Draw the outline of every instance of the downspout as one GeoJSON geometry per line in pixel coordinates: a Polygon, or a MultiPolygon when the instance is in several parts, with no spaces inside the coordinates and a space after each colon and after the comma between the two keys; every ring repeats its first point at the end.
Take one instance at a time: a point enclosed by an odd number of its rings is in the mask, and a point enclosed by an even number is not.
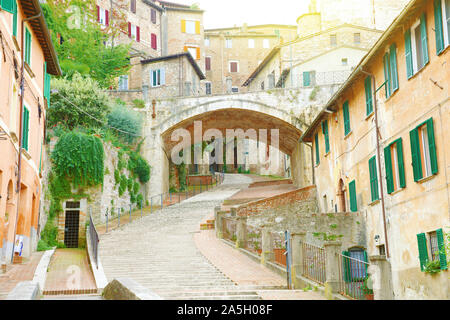
{"type": "Polygon", "coordinates": [[[21,45],[22,43],[21,52],[21,72],[20,95],[20,115],[19,120],[20,124],[19,131],[19,141],[18,164],[18,174],[16,190],[17,196],[16,217],[15,221],[14,230],[13,245],[11,255],[11,264],[13,261],[15,246],[15,240],[16,236],[18,219],[19,211],[20,198],[21,184],[21,158],[23,146],[22,144],[23,136],[23,113],[24,91],[24,63],[25,65],[24,56],[24,26],[25,22],[39,18],[42,14],[41,10],[38,15],[23,19],[21,25],[21,45]]]}
{"type": "Polygon", "coordinates": [[[386,221],[385,204],[384,198],[383,183],[381,165],[380,139],[379,133],[378,118],[377,101],[376,96],[377,90],[376,85],[375,78],[374,74],[366,72],[361,67],[360,71],[365,74],[371,77],[373,90],[374,114],[376,134],[377,153],[378,161],[378,172],[380,179],[379,179],[381,199],[383,222],[385,241],[386,257],[388,260],[390,256],[389,249],[387,231],[386,221]]]}

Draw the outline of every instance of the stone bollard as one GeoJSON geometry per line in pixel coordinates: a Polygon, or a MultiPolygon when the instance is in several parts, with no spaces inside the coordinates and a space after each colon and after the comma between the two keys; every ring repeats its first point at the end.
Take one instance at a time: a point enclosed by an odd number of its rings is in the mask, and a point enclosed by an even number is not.
{"type": "Polygon", "coordinates": [[[374,296],[374,300],[394,300],[393,288],[392,290],[391,266],[385,255],[376,255],[368,257],[371,264],[368,271],[372,279],[372,283],[374,296]]]}
{"type": "Polygon", "coordinates": [[[223,239],[223,218],[226,214],[226,212],[225,211],[221,211],[220,212],[221,208],[219,205],[217,208],[216,206],[214,210],[215,214],[215,223],[216,237],[220,239],[223,239]]]}
{"type": "Polygon", "coordinates": [[[339,271],[340,269],[338,255],[341,251],[342,242],[337,241],[325,241],[324,246],[326,257],[326,265],[325,263],[326,271],[325,294],[327,299],[332,300],[332,294],[338,292],[339,288],[340,279],[339,278],[339,271]]]}
{"type": "Polygon", "coordinates": [[[267,262],[271,262],[275,260],[273,248],[273,236],[268,226],[264,226],[262,227],[261,240],[261,250],[262,248],[261,257],[261,264],[265,265],[267,262]]]}
{"type": "Polygon", "coordinates": [[[247,217],[236,217],[236,238],[237,236],[236,244],[236,248],[246,248],[247,246],[247,217]]]}
{"type": "Polygon", "coordinates": [[[297,279],[297,275],[301,275],[303,271],[303,255],[302,244],[306,238],[306,232],[300,231],[302,232],[295,232],[291,234],[292,260],[292,267],[291,271],[293,283],[295,289],[299,289],[303,287],[303,283],[297,279]]]}

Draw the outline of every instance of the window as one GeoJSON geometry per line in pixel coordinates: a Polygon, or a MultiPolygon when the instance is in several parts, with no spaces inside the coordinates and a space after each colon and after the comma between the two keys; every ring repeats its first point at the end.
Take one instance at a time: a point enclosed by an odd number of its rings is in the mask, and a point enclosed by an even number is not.
{"type": "Polygon", "coordinates": [[[138,42],[140,42],[140,30],[139,26],[136,26],[132,24],[129,22],[128,25],[128,34],[129,38],[130,38],[137,41],[138,42]]]}
{"type": "Polygon", "coordinates": [[[164,68],[160,68],[162,69],[151,70],[150,75],[150,82],[152,87],[158,87],[164,85],[165,85],[165,70],[164,68]]]}
{"type": "Polygon", "coordinates": [[[328,121],[326,120],[322,122],[322,132],[324,136],[325,148],[325,154],[328,154],[330,151],[329,135],[328,128],[328,121]]]}
{"type": "Polygon", "coordinates": [[[226,39],[225,42],[225,47],[228,48],[232,48],[232,39],[226,39]]]}
{"type": "Polygon", "coordinates": [[[205,38],[205,42],[204,42],[206,47],[209,47],[210,45],[210,39],[209,38],[205,38]]]}
{"type": "Polygon", "coordinates": [[[205,85],[205,89],[206,95],[211,95],[212,93],[211,82],[206,82],[205,85]]]}
{"type": "Polygon", "coordinates": [[[310,72],[303,72],[303,86],[305,87],[309,87],[311,84],[311,79],[310,72]]]}
{"type": "Polygon", "coordinates": [[[361,42],[361,34],[359,33],[354,33],[354,43],[356,44],[360,44],[361,42]]]}
{"type": "Polygon", "coordinates": [[[97,5],[97,21],[104,26],[109,26],[109,11],[102,8],[97,5]]]}
{"type": "Polygon", "coordinates": [[[348,64],[348,58],[343,58],[342,57],[341,62],[343,66],[347,66],[348,64]]]}
{"type": "Polygon", "coordinates": [[[428,233],[428,241],[427,239],[427,235],[424,233],[417,234],[418,249],[419,255],[419,259],[421,270],[424,271],[426,265],[430,259],[433,261],[439,260],[440,264],[440,270],[446,270],[448,269],[446,252],[444,238],[444,234],[442,229],[439,229],[428,233]],[[430,250],[430,255],[428,254],[428,247],[430,250]]]}
{"type": "Polygon", "coordinates": [[[434,0],[434,7],[435,25],[436,47],[437,53],[438,55],[443,52],[446,47],[450,45],[450,0],[434,0]]]}
{"type": "MultiPolygon", "coordinates": [[[[11,1],[13,2],[13,34],[16,38],[17,36],[17,18],[18,20],[17,12],[17,4],[16,0],[11,1]]],[[[3,2],[5,2],[4,0],[3,2]]]]}
{"type": "Polygon", "coordinates": [[[205,67],[207,71],[211,70],[211,57],[207,56],[209,57],[205,57],[205,67]]]}
{"type": "Polygon", "coordinates": [[[130,0],[130,10],[132,13],[136,13],[136,0],[130,0]]]}
{"type": "Polygon", "coordinates": [[[349,103],[347,100],[343,105],[343,110],[344,124],[344,128],[345,136],[346,136],[351,132],[350,121],[349,107],[349,103]]]}
{"type": "Polygon", "coordinates": [[[263,48],[268,49],[270,46],[269,39],[263,39],[263,48]]]}
{"type": "Polygon", "coordinates": [[[336,34],[332,34],[331,36],[330,34],[330,45],[332,46],[336,46],[337,44],[337,36],[336,34]]]}
{"type": "Polygon", "coordinates": [[[366,115],[369,116],[373,111],[373,104],[372,99],[373,101],[372,90],[372,80],[370,76],[368,76],[365,80],[365,86],[366,104],[366,115]]]}
{"type": "Polygon", "coordinates": [[[261,90],[265,90],[265,83],[263,80],[260,85],[261,89],[261,90]]]}
{"type": "Polygon", "coordinates": [[[200,48],[195,46],[185,46],[185,52],[189,52],[191,55],[195,60],[200,60],[201,56],[200,52],[200,48]]]}
{"type": "Polygon", "coordinates": [[[384,68],[385,84],[385,88],[386,98],[388,98],[399,88],[398,75],[397,65],[396,46],[395,44],[392,44],[389,49],[389,52],[386,52],[383,59],[384,68]]]}
{"type": "Polygon", "coordinates": [[[403,152],[402,139],[400,138],[392,143],[384,149],[386,176],[387,189],[388,195],[399,189],[406,187],[403,152]]]}
{"type": "Polygon", "coordinates": [[[24,59],[27,64],[31,67],[31,49],[32,39],[31,34],[27,26],[25,29],[25,44],[24,59]]]}
{"type": "Polygon", "coordinates": [[[352,212],[356,212],[358,211],[357,207],[356,188],[356,184],[354,179],[353,181],[349,183],[349,189],[350,205],[350,209],[352,212]]]}
{"type": "Polygon", "coordinates": [[[371,197],[371,201],[373,202],[377,200],[379,200],[379,196],[378,179],[376,162],[376,158],[374,155],[369,161],[369,167],[370,181],[371,197]]]}
{"type": "Polygon", "coordinates": [[[268,89],[273,89],[275,86],[275,75],[274,71],[268,75],[268,89]]]}
{"type": "Polygon", "coordinates": [[[248,39],[248,48],[255,48],[255,40],[253,39],[248,39]]]}
{"type": "Polygon", "coordinates": [[[195,34],[200,34],[200,21],[190,20],[181,20],[181,29],[182,33],[195,34]]]}
{"type": "Polygon", "coordinates": [[[151,9],[151,22],[154,24],[158,23],[157,22],[156,11],[155,9],[151,9]]]}
{"type": "Polygon", "coordinates": [[[239,88],[237,87],[232,87],[232,91],[231,89],[232,93],[239,93],[239,88]]]}
{"type": "Polygon", "coordinates": [[[2,9],[8,12],[13,13],[14,13],[15,1],[13,0],[1,0],[0,2],[1,6],[1,10],[2,9]]]}
{"type": "Polygon", "coordinates": [[[157,35],[153,33],[151,35],[151,45],[152,49],[157,50],[157,35]]]}
{"type": "Polygon", "coordinates": [[[29,110],[24,104],[23,112],[22,127],[22,146],[27,152],[29,149],[29,119],[30,115],[29,110]]]}
{"type": "Polygon", "coordinates": [[[315,164],[318,165],[320,164],[320,160],[319,145],[318,133],[316,133],[315,136],[314,140],[315,148],[315,164]]]}
{"type": "Polygon", "coordinates": [[[429,62],[428,51],[428,45],[426,23],[425,14],[422,14],[421,18],[413,25],[411,29],[407,30],[405,34],[405,52],[407,71],[407,76],[409,80],[412,76],[420,70],[429,62]]]}
{"type": "Polygon", "coordinates": [[[229,72],[234,73],[239,72],[239,63],[236,61],[230,61],[229,64],[229,72]]]}
{"type": "Polygon", "coordinates": [[[410,132],[410,137],[413,169],[414,175],[414,179],[416,182],[422,179],[438,173],[438,166],[437,161],[435,140],[434,136],[433,119],[431,118],[410,132]]]}
{"type": "Polygon", "coordinates": [[[128,75],[123,75],[119,77],[119,83],[118,85],[119,91],[127,91],[129,89],[128,84],[128,75]]]}
{"type": "Polygon", "coordinates": [[[379,245],[377,246],[379,254],[380,255],[386,255],[385,245],[383,244],[384,245],[379,245]]]}

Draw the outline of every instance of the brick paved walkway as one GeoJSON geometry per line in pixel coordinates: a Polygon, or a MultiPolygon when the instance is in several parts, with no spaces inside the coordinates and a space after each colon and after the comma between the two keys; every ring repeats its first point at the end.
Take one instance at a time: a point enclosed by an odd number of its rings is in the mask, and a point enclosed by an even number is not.
{"type": "Polygon", "coordinates": [[[86,251],[85,249],[57,249],[54,254],[50,262],[45,287],[43,291],[43,295],[68,294],[83,294],[96,293],[97,291],[95,281],[89,266],[86,251]]]}
{"type": "Polygon", "coordinates": [[[24,259],[24,263],[20,264],[7,265],[7,272],[4,274],[0,274],[0,300],[4,300],[7,296],[10,291],[20,282],[25,281],[29,281],[33,280],[34,274],[37,266],[44,252],[34,252],[29,259],[24,259]]]}

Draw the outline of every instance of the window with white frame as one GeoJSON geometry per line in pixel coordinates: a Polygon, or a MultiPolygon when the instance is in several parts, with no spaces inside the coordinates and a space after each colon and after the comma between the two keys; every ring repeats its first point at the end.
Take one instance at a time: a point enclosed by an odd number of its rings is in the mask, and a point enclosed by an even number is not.
{"type": "Polygon", "coordinates": [[[435,12],[435,28],[437,44],[437,50],[439,55],[445,48],[450,45],[450,0],[436,0],[435,3],[434,14],[435,12]]]}
{"type": "Polygon", "coordinates": [[[225,47],[228,48],[232,48],[232,39],[226,39],[225,42],[225,47]]]}
{"type": "Polygon", "coordinates": [[[107,13],[106,15],[106,10],[102,8],[99,8],[99,20],[100,24],[103,24],[101,25],[106,26],[107,22],[105,21],[107,21],[106,17],[107,13]]]}
{"type": "Polygon", "coordinates": [[[195,60],[197,56],[197,47],[188,47],[187,49],[188,51],[195,60]]]}
{"type": "Polygon", "coordinates": [[[205,38],[204,42],[205,40],[204,44],[205,43],[206,48],[207,47],[211,46],[210,45],[210,39],[209,38],[205,38]]]}
{"type": "Polygon", "coordinates": [[[255,40],[253,39],[248,39],[248,48],[255,48],[255,40]]]}
{"type": "Polygon", "coordinates": [[[446,45],[449,46],[450,44],[450,0],[444,0],[446,1],[442,1],[443,9],[443,13],[445,13],[444,22],[444,33],[446,41],[446,45]]]}
{"type": "Polygon", "coordinates": [[[263,48],[267,48],[266,49],[270,47],[269,39],[263,39],[263,48]]]}
{"type": "Polygon", "coordinates": [[[205,82],[205,91],[206,95],[211,95],[212,93],[212,91],[211,82],[205,82]]]}
{"type": "Polygon", "coordinates": [[[130,35],[132,39],[137,40],[137,26],[132,24],[130,24],[130,35]]]}
{"type": "Polygon", "coordinates": [[[160,69],[151,70],[150,73],[150,81],[151,87],[158,87],[164,85],[165,85],[165,70],[164,68],[160,68],[160,69]]]}
{"type": "Polygon", "coordinates": [[[120,91],[127,91],[129,89],[128,82],[128,75],[123,75],[119,77],[119,82],[118,87],[120,91]]]}

